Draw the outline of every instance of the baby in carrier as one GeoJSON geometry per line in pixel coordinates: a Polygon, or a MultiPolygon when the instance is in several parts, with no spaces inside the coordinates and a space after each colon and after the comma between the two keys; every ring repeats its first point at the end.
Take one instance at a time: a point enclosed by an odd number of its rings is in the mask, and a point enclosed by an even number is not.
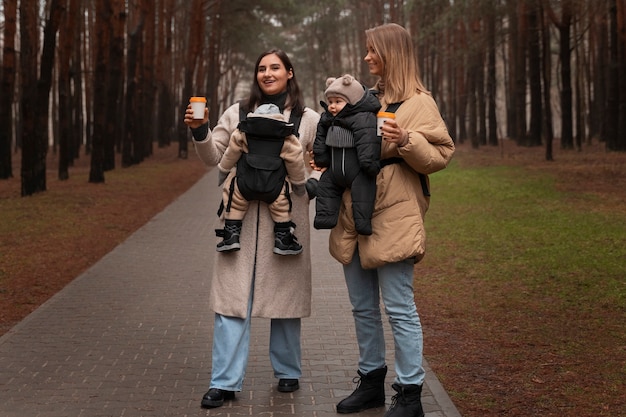
{"type": "Polygon", "coordinates": [[[302,253],[302,248],[293,232],[295,225],[291,220],[291,208],[290,187],[298,195],[303,195],[305,191],[305,168],[303,162],[302,147],[294,132],[294,125],[287,122],[275,104],[265,104],[258,107],[255,112],[248,114],[231,136],[229,144],[218,166],[219,174],[219,185],[223,184],[232,168],[236,166],[236,174],[229,183],[223,185],[223,204],[225,220],[225,229],[215,231],[223,240],[217,244],[217,251],[222,252],[236,251],[240,249],[240,235],[243,221],[249,205],[249,201],[258,200],[267,202],[274,223],[275,243],[273,252],[282,255],[296,255],[302,253]]]}

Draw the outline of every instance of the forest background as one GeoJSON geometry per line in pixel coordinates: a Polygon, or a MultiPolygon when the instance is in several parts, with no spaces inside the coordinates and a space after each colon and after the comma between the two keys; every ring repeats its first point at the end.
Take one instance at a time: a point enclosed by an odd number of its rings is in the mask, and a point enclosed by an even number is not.
{"type": "MultiPolygon", "coordinates": [[[[24,214],[35,204],[51,205],[48,181],[63,190],[59,197],[71,202],[83,191],[90,193],[89,203],[74,202],[77,214],[85,205],[102,214],[100,229],[81,229],[79,234],[118,233],[112,241],[122,238],[201,174],[197,161],[187,160],[190,136],[181,119],[190,95],[206,95],[213,125],[226,107],[245,95],[253,78],[252,69],[259,52],[276,46],[291,56],[307,105],[319,110],[326,77],[352,73],[367,85],[374,83],[364,63],[364,29],[386,22],[400,23],[412,32],[424,81],[436,99],[460,150],[483,150],[480,165],[491,165],[506,155],[529,166],[539,162],[567,159],[578,171],[554,169],[553,174],[585,190],[585,183],[599,190],[597,181],[612,182],[604,196],[623,196],[623,165],[626,148],[626,17],[626,0],[410,0],[406,1],[314,0],[305,3],[286,0],[248,2],[243,0],[2,0],[0,7],[0,175],[0,204],[17,199],[24,214]],[[117,182],[127,176],[136,176],[117,197],[93,184],[117,182]],[[125,199],[115,208],[99,204],[115,198],[125,199]],[[132,184],[146,186],[137,202],[132,184]],[[70,176],[80,176],[83,185],[70,184],[70,176]],[[128,172],[122,168],[141,166],[144,171],[128,172]],[[23,199],[42,194],[49,199],[23,199]]],[[[484,345],[470,346],[472,335],[458,325],[472,319],[458,316],[448,319],[457,326],[429,336],[441,359],[430,361],[464,415],[529,415],[529,402],[544,415],[581,415],[580,403],[593,403],[588,415],[623,415],[624,394],[618,394],[626,379],[625,345],[612,346],[612,377],[589,390],[576,384],[556,394],[548,370],[567,367],[553,359],[536,364],[544,372],[521,385],[513,375],[484,376],[497,362],[505,368],[520,364],[521,351],[497,359],[480,356],[484,345]],[[568,405],[551,408],[562,395],[568,405]],[[453,355],[463,353],[463,364],[453,355]]],[[[57,287],[22,289],[35,300],[18,308],[31,310],[57,287]]],[[[578,380],[597,371],[599,363],[579,361],[580,373],[561,372],[560,376],[578,380]]],[[[82,265],[103,249],[101,242],[81,241],[82,265]]],[[[593,322],[615,324],[624,313],[623,301],[593,322]]],[[[0,298],[12,294],[5,271],[0,269],[0,298]]],[[[424,265],[437,278],[449,260],[440,266],[424,265]]],[[[623,199],[609,199],[615,212],[623,211],[623,199]]],[[[623,280],[612,293],[622,301],[623,280]]],[[[452,281],[429,284],[434,290],[452,281]]],[[[477,272],[470,267],[464,274],[472,278],[477,272]]],[[[14,246],[28,243],[17,238],[14,246]]],[[[443,298],[453,296],[447,287],[443,298]]],[[[464,169],[474,165],[466,160],[464,169]]]]}

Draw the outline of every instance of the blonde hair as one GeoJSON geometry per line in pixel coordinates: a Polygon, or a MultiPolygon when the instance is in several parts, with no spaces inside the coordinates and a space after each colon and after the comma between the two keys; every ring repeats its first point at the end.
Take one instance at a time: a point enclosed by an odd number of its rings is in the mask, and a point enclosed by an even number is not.
{"type": "Polygon", "coordinates": [[[383,69],[383,74],[379,82],[384,88],[384,95],[383,100],[387,103],[400,102],[406,100],[418,92],[428,93],[421,80],[417,59],[410,34],[404,27],[394,23],[388,23],[365,30],[367,46],[372,48],[382,61],[383,69]]]}

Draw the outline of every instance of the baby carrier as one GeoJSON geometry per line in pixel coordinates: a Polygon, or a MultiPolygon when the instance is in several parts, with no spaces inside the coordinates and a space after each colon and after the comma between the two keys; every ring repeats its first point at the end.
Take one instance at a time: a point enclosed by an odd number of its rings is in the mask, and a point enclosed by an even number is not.
{"type": "MultiPolygon", "coordinates": [[[[258,117],[247,117],[247,110],[241,101],[239,107],[239,121],[238,129],[246,134],[248,149],[248,153],[243,153],[237,163],[236,178],[230,183],[229,197],[226,211],[230,210],[235,181],[243,197],[248,201],[259,200],[269,204],[276,200],[284,186],[286,186],[286,195],[291,210],[291,199],[289,195],[289,184],[286,180],[287,172],[284,161],[280,156],[285,138],[292,134],[298,136],[298,131],[302,115],[296,115],[292,112],[288,123],[273,119],[258,117]]],[[[221,206],[218,215],[220,215],[223,208],[221,206]]]]}

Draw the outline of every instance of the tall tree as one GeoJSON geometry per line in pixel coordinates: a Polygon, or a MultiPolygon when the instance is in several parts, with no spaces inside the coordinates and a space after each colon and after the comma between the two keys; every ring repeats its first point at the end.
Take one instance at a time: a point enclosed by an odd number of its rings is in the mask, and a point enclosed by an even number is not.
{"type": "Polygon", "coordinates": [[[141,113],[138,115],[141,122],[141,130],[143,134],[139,135],[138,139],[142,142],[140,155],[138,155],[140,161],[153,154],[152,144],[154,139],[157,135],[156,124],[154,121],[156,114],[155,110],[156,98],[155,69],[157,62],[155,55],[155,51],[156,43],[155,39],[156,23],[156,13],[155,2],[151,0],[140,0],[141,11],[145,24],[143,35],[142,63],[140,68],[140,72],[141,93],[139,98],[141,105],[141,113]]]}
{"type": "MultiPolygon", "coordinates": [[[[496,101],[497,83],[496,56],[496,22],[498,18],[496,13],[492,13],[487,16],[486,26],[487,44],[487,103],[488,132],[487,135],[487,144],[493,146],[498,146],[496,101]]],[[[490,0],[489,8],[496,11],[496,0],[490,0]]]]}
{"type": "Polygon", "coordinates": [[[110,17],[109,25],[107,29],[110,34],[110,41],[108,47],[107,81],[105,106],[101,109],[104,113],[103,167],[104,171],[114,170],[116,150],[121,147],[124,123],[124,108],[122,101],[125,77],[124,70],[124,38],[126,13],[124,0],[109,0],[108,4],[110,17]]]}
{"type": "Polygon", "coordinates": [[[530,121],[528,133],[525,143],[528,146],[542,146],[542,119],[543,115],[542,100],[541,69],[541,50],[539,20],[539,2],[535,0],[529,3],[528,12],[528,70],[530,97],[530,121]]]}
{"type": "MultiPolygon", "coordinates": [[[[194,93],[193,86],[194,75],[203,46],[204,32],[204,20],[202,14],[198,11],[202,10],[202,0],[194,0],[188,3],[190,20],[187,42],[188,48],[186,65],[184,71],[184,79],[181,94],[182,92],[181,102],[186,103],[190,96],[200,94],[194,93]]],[[[188,130],[183,128],[183,130],[179,130],[179,157],[186,159],[188,154],[188,130]]],[[[210,16],[213,18],[212,25],[216,26],[215,30],[219,32],[219,21],[221,0],[213,2],[214,9],[210,16]]],[[[207,71],[219,71],[219,66],[215,62],[207,71]]],[[[210,110],[211,112],[211,107],[210,103],[216,103],[217,101],[209,100],[210,110]]],[[[209,118],[215,123],[217,118],[209,118]]]]}
{"type": "Polygon", "coordinates": [[[515,115],[513,129],[513,136],[517,143],[521,144],[525,143],[527,134],[526,125],[526,120],[527,68],[527,52],[528,44],[527,40],[528,32],[528,21],[527,16],[528,0],[522,0],[515,3],[515,15],[517,23],[513,53],[513,60],[510,69],[514,72],[512,78],[514,87],[513,92],[514,102],[511,113],[515,115]]]}
{"type": "MultiPolygon", "coordinates": [[[[22,108],[24,115],[22,166],[22,196],[28,196],[46,190],[46,160],[48,143],[48,122],[49,98],[52,81],[52,73],[54,62],[56,36],[65,8],[62,0],[51,0],[49,7],[49,15],[44,26],[43,45],[38,80],[37,76],[37,40],[32,38],[38,36],[35,1],[23,1],[20,5],[20,24],[24,25],[21,41],[26,41],[26,55],[23,59],[22,70],[27,76],[27,80],[22,80],[23,89],[22,108]],[[32,85],[25,85],[26,82],[32,82],[32,85]],[[22,12],[26,15],[22,19],[22,12]]],[[[24,43],[22,43],[22,54],[24,54],[24,43]]]]}
{"type": "Polygon", "coordinates": [[[544,88],[543,91],[543,106],[544,110],[543,119],[546,144],[546,149],[545,158],[548,162],[553,160],[553,142],[554,136],[552,116],[552,103],[551,96],[552,74],[551,39],[548,20],[546,16],[545,10],[541,2],[539,3],[540,11],[540,19],[542,50],[542,79],[544,88]]]}
{"type": "Polygon", "coordinates": [[[140,152],[140,138],[136,137],[141,134],[141,125],[138,119],[140,112],[140,103],[138,90],[140,89],[138,72],[141,60],[140,60],[142,36],[144,23],[144,16],[140,13],[140,9],[135,5],[134,9],[129,9],[129,17],[127,26],[128,38],[128,46],[126,72],[127,86],[125,100],[125,106],[126,112],[124,138],[122,145],[122,166],[126,167],[140,162],[140,158],[138,155],[140,152]]]}
{"type": "Polygon", "coordinates": [[[3,38],[4,44],[2,58],[2,66],[0,69],[0,179],[7,179],[13,177],[11,156],[12,152],[11,147],[13,135],[13,103],[15,96],[16,53],[15,48],[15,39],[17,28],[17,3],[13,0],[4,0],[4,29],[3,38]]]}
{"type": "Polygon", "coordinates": [[[572,86],[571,65],[571,30],[573,15],[573,7],[572,0],[563,0],[561,3],[561,18],[559,19],[553,9],[548,5],[546,6],[552,20],[558,30],[559,36],[559,52],[561,87],[560,92],[561,110],[561,149],[573,149],[574,146],[573,141],[572,86]]]}
{"type": "Polygon", "coordinates": [[[20,76],[21,90],[20,111],[22,126],[22,162],[21,171],[22,189],[21,193],[23,196],[30,195],[40,191],[45,191],[45,174],[42,178],[41,173],[45,173],[45,166],[38,166],[41,162],[41,153],[45,154],[35,136],[35,117],[37,102],[37,64],[38,42],[38,25],[36,0],[21,0],[20,5],[20,76]]]}
{"type": "Polygon", "coordinates": [[[95,27],[95,53],[94,86],[93,88],[94,98],[99,102],[93,115],[93,125],[91,159],[89,178],[89,183],[101,183],[105,182],[105,161],[106,111],[108,105],[107,100],[109,96],[107,93],[108,77],[109,73],[107,69],[109,64],[108,60],[111,31],[110,27],[112,15],[111,6],[109,0],[96,0],[95,27]]]}
{"type": "Polygon", "coordinates": [[[624,93],[626,83],[623,79],[622,75],[626,69],[626,0],[609,0],[609,51],[608,90],[606,108],[607,117],[605,135],[606,133],[606,146],[608,150],[619,151],[626,151],[626,129],[624,111],[626,111],[626,93],[624,93]]]}
{"type": "Polygon", "coordinates": [[[174,99],[172,91],[172,76],[171,78],[173,64],[172,60],[173,32],[171,29],[173,22],[173,15],[168,11],[174,9],[174,0],[162,0],[158,9],[158,20],[157,53],[158,61],[155,68],[155,78],[157,85],[157,97],[158,107],[157,111],[156,124],[160,133],[157,137],[159,147],[169,146],[173,137],[173,130],[176,124],[175,112],[171,111],[171,105],[174,99]]]}
{"type": "Polygon", "coordinates": [[[85,19],[80,17],[85,15],[85,6],[83,2],[79,2],[78,11],[74,12],[70,8],[70,13],[75,13],[78,27],[76,31],[74,41],[73,56],[71,64],[71,78],[73,87],[70,92],[72,107],[72,120],[73,132],[71,136],[72,140],[70,145],[72,152],[72,161],[80,156],[80,150],[85,137],[85,117],[83,111],[88,104],[86,99],[85,101],[82,96],[89,97],[89,84],[85,83],[82,68],[82,64],[83,56],[88,54],[84,51],[83,40],[86,26],[85,19]]]}
{"type": "Polygon", "coordinates": [[[65,180],[69,178],[69,166],[74,157],[72,145],[77,140],[73,136],[76,132],[73,127],[72,90],[72,74],[71,74],[73,51],[75,44],[77,26],[80,20],[80,7],[79,0],[70,0],[68,13],[65,14],[62,24],[62,29],[59,34],[58,67],[59,134],[58,142],[59,146],[59,151],[58,176],[59,180],[65,180]]]}
{"type": "Polygon", "coordinates": [[[590,39],[590,59],[591,65],[593,92],[589,123],[590,135],[597,138],[601,141],[605,141],[606,113],[605,109],[607,93],[607,73],[609,53],[608,34],[609,34],[608,23],[608,1],[604,1],[599,4],[598,11],[596,18],[591,20],[590,39]]]}
{"type": "Polygon", "coordinates": [[[617,142],[614,150],[626,151],[626,81],[623,76],[626,72],[626,0],[617,0],[616,8],[617,20],[618,42],[617,48],[618,50],[617,73],[623,75],[619,77],[618,122],[618,129],[617,142]]]}
{"type": "MultiPolygon", "coordinates": [[[[460,143],[463,143],[468,136],[466,120],[466,113],[469,90],[467,84],[466,73],[464,69],[465,65],[458,65],[460,61],[463,64],[467,57],[463,55],[462,59],[457,60],[454,72],[454,83],[456,87],[455,119],[458,124],[457,138],[460,143]]],[[[456,23],[455,38],[455,46],[463,51],[467,51],[467,33],[465,25],[461,19],[456,23]]]]}
{"type": "MultiPolygon", "coordinates": [[[[209,13],[210,19],[210,26],[206,59],[208,64],[206,69],[207,81],[206,88],[209,93],[209,103],[218,103],[218,86],[221,75],[219,70],[220,66],[220,50],[222,31],[222,23],[221,10],[222,2],[217,0],[211,8],[209,13]]],[[[213,105],[209,110],[211,120],[217,120],[219,106],[213,105]]],[[[194,42],[193,48],[202,48],[203,44],[199,42],[194,42]]],[[[199,30],[203,30],[203,26],[200,26],[199,30]]],[[[178,156],[183,156],[182,151],[178,156]]]]}

